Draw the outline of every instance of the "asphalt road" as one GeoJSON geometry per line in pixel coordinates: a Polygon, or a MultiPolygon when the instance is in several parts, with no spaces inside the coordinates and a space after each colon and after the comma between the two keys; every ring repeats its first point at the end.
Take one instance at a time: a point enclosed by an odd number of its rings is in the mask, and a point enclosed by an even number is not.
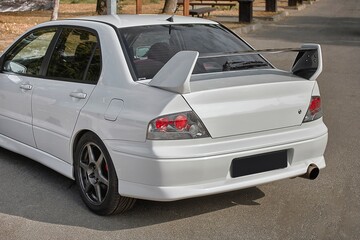
{"type": "MultiPolygon", "coordinates": [[[[322,44],[324,63],[324,71],[318,80],[321,88],[326,123],[329,129],[329,141],[326,153],[327,168],[320,172],[319,178],[313,181],[300,178],[285,180],[252,188],[219,195],[168,203],[145,201],[138,201],[134,209],[123,215],[108,217],[99,217],[89,212],[84,206],[72,181],[22,156],[0,149],[0,240],[40,239],[258,239],[359,239],[360,229],[360,140],[360,1],[356,0],[321,0],[315,4],[277,23],[269,24],[262,29],[243,37],[257,48],[288,47],[295,47],[304,42],[313,42],[322,44]]],[[[277,58],[278,65],[283,67],[290,66],[293,56],[277,58]]]]}

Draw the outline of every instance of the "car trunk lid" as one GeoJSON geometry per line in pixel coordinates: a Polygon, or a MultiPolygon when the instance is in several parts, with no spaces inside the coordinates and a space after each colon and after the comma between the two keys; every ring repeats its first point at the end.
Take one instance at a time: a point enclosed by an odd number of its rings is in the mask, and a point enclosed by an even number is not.
{"type": "Polygon", "coordinates": [[[314,85],[314,81],[310,81],[297,77],[285,72],[273,69],[261,70],[251,70],[214,74],[194,75],[190,81],[191,93],[181,94],[190,106],[201,119],[213,138],[252,133],[301,125],[308,107],[314,85]]]}

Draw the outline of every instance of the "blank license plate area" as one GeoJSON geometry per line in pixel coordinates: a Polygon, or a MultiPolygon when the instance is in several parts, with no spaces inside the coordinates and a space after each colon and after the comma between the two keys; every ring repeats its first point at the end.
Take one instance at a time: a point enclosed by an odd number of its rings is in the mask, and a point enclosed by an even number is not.
{"type": "Polygon", "coordinates": [[[262,154],[246,157],[233,159],[230,169],[230,174],[232,178],[254,174],[269,171],[288,167],[287,166],[287,150],[282,150],[284,151],[280,151],[262,154]]]}

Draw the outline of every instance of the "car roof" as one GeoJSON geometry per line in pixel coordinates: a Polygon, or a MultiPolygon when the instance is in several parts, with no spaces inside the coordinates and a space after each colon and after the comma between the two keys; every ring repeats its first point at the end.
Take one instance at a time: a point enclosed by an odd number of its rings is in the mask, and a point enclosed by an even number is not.
{"type": "Polygon", "coordinates": [[[103,22],[114,26],[118,28],[123,28],[127,27],[155,25],[172,24],[217,24],[216,22],[200,18],[188,17],[181,16],[175,15],[173,17],[173,22],[167,20],[172,16],[170,15],[153,15],[149,14],[139,15],[126,15],[120,14],[122,15],[104,15],[98,16],[80,17],[75,20],[86,20],[90,21],[103,22]]]}

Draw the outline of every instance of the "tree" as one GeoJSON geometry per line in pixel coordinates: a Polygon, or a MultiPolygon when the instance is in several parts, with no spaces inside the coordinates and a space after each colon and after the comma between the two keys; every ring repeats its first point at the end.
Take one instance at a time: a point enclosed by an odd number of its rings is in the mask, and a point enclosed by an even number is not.
{"type": "Polygon", "coordinates": [[[53,0],[53,4],[54,4],[52,13],[50,21],[51,20],[57,20],[58,16],[59,6],[60,0],[53,0]]]}
{"type": "MultiPolygon", "coordinates": [[[[107,0],[97,0],[96,11],[99,15],[106,15],[107,13],[107,0]]],[[[54,5],[51,17],[50,21],[51,20],[56,20],[58,17],[59,6],[60,0],[53,0],[53,5],[54,5]]]]}
{"type": "Polygon", "coordinates": [[[171,14],[173,14],[175,12],[177,5],[177,0],[165,0],[165,2],[164,7],[162,13],[171,14]]]}
{"type": "Polygon", "coordinates": [[[97,0],[96,12],[100,15],[106,15],[107,13],[107,0],[97,0]]]}

